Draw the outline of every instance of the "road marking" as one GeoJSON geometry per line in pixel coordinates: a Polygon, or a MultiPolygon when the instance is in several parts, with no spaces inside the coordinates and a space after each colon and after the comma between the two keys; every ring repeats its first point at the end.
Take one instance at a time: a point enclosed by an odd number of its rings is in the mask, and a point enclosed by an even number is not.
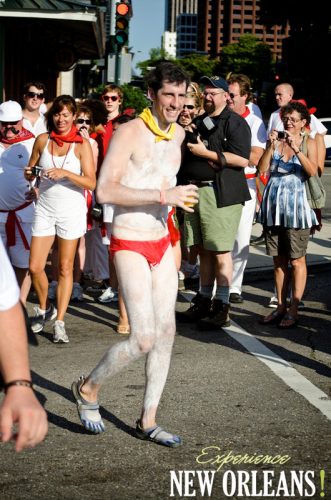
{"type": "MultiPolygon", "coordinates": [[[[262,362],[289,387],[302,396],[326,416],[331,421],[331,401],[327,394],[323,392],[302,375],[289,363],[267,347],[253,335],[246,331],[233,321],[231,321],[231,326],[223,329],[227,334],[240,344],[251,354],[262,362]]],[[[180,293],[188,302],[196,293],[188,290],[180,293]]]]}
{"type": "Polygon", "coordinates": [[[232,320],[231,326],[223,329],[230,336],[244,347],[249,353],[253,355],[266,365],[270,369],[286,384],[302,396],[326,416],[331,421],[331,401],[325,392],[318,388],[302,375],[289,363],[269,349],[264,344],[242,328],[232,320]]]}

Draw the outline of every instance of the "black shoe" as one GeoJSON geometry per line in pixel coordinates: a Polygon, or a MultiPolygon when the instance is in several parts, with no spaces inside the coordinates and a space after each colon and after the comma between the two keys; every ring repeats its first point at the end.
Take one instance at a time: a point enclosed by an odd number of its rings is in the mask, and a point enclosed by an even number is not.
{"type": "Polygon", "coordinates": [[[219,328],[228,327],[231,325],[230,317],[229,316],[230,304],[226,304],[219,300],[214,299],[213,302],[211,311],[209,317],[204,318],[199,321],[198,326],[200,330],[211,330],[219,328]]]}
{"type": "Polygon", "coordinates": [[[195,322],[201,319],[206,317],[210,314],[212,302],[211,298],[204,297],[198,292],[191,302],[191,307],[187,311],[183,312],[177,312],[176,315],[177,320],[184,323],[195,322]]]}
{"type": "Polygon", "coordinates": [[[239,304],[244,302],[244,300],[240,294],[236,293],[230,293],[230,295],[229,299],[230,303],[234,303],[239,304]]]}
{"type": "Polygon", "coordinates": [[[253,238],[251,238],[250,243],[251,246],[256,246],[265,244],[265,237],[263,232],[259,237],[253,238]]]}

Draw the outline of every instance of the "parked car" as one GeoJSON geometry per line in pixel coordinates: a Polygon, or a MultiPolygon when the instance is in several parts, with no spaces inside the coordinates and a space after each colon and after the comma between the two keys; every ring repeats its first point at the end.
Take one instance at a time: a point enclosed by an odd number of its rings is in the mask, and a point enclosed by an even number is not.
{"type": "Polygon", "coordinates": [[[325,164],[327,165],[331,165],[331,118],[321,118],[319,119],[327,129],[327,133],[324,137],[326,148],[326,159],[325,164]]]}

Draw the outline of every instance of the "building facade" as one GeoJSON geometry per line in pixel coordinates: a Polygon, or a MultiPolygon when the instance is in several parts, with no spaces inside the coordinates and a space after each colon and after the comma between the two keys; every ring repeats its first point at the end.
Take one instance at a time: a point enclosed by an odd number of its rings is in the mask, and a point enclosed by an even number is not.
{"type": "Polygon", "coordinates": [[[198,0],[166,0],[165,5],[165,31],[176,32],[177,28],[177,16],[181,14],[197,14],[198,10],[198,0]]]}
{"type": "Polygon", "coordinates": [[[198,33],[197,48],[199,52],[206,53],[212,57],[216,57],[221,53],[222,46],[237,42],[242,34],[251,34],[255,36],[263,42],[269,45],[273,54],[277,59],[281,59],[282,53],[282,45],[283,39],[289,37],[289,24],[284,28],[280,26],[275,26],[268,28],[259,23],[260,0],[199,0],[198,5],[198,33]]]}

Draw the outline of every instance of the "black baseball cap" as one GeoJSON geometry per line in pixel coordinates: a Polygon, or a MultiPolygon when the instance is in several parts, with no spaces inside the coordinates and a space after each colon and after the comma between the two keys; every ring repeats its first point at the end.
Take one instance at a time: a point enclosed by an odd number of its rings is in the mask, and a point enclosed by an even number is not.
{"type": "Polygon", "coordinates": [[[200,83],[207,85],[210,85],[216,88],[220,88],[226,92],[228,92],[228,84],[224,78],[218,76],[206,77],[208,76],[204,76],[200,78],[200,83]]]}

